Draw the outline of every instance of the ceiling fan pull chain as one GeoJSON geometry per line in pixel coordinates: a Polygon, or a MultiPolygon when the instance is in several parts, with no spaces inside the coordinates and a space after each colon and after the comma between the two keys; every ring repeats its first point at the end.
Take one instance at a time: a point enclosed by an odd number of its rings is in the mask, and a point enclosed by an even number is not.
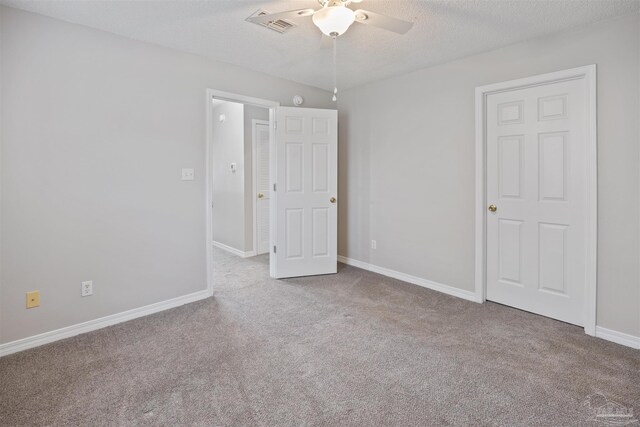
{"type": "Polygon", "coordinates": [[[337,47],[337,36],[333,34],[333,67],[334,87],[334,91],[332,99],[335,103],[337,100],[337,47]]]}

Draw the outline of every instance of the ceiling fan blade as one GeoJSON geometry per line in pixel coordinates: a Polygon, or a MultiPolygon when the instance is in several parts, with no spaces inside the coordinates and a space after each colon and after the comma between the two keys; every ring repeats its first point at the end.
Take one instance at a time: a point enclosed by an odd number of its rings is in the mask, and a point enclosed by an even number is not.
{"type": "Polygon", "coordinates": [[[329,49],[333,47],[333,39],[330,37],[324,34],[323,33],[321,38],[320,45],[320,49],[329,49]]]}
{"type": "Polygon", "coordinates": [[[414,24],[410,22],[395,18],[369,11],[360,9],[355,11],[355,22],[374,26],[400,34],[404,34],[410,30],[414,24]]]}
{"type": "Polygon", "coordinates": [[[270,22],[276,21],[280,19],[293,19],[310,16],[315,12],[313,9],[297,9],[299,10],[294,10],[276,13],[260,15],[247,18],[247,20],[254,23],[263,24],[267,24],[270,22]]]}

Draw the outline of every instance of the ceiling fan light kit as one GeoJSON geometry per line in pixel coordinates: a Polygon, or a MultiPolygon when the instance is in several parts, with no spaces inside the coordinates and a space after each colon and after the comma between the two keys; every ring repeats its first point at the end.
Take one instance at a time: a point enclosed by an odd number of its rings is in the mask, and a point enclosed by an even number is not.
{"type": "Polygon", "coordinates": [[[313,14],[312,19],[313,23],[327,36],[336,37],[342,35],[352,25],[355,20],[355,12],[347,7],[340,5],[342,6],[330,6],[324,7],[313,14]]]}
{"type": "Polygon", "coordinates": [[[352,3],[359,3],[363,0],[318,0],[322,8],[316,11],[312,9],[301,9],[269,14],[264,13],[256,16],[251,16],[246,20],[261,25],[268,25],[279,20],[296,19],[311,16],[313,22],[323,34],[333,39],[334,87],[332,100],[337,101],[337,79],[336,64],[337,38],[346,32],[355,21],[369,26],[373,26],[404,35],[412,27],[414,23],[360,9],[355,11],[346,6],[352,3]]]}

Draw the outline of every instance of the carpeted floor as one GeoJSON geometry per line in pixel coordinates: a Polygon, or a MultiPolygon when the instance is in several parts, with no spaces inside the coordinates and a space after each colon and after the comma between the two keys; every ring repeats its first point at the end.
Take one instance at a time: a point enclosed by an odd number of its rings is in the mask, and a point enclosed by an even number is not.
{"type": "Polygon", "coordinates": [[[282,280],[269,280],[267,257],[243,259],[215,250],[216,292],[212,298],[0,359],[0,425],[103,425],[300,426],[535,425],[556,426],[589,425],[595,408],[610,400],[640,412],[640,352],[585,335],[580,328],[492,303],[479,305],[341,264],[338,275],[282,280]]]}

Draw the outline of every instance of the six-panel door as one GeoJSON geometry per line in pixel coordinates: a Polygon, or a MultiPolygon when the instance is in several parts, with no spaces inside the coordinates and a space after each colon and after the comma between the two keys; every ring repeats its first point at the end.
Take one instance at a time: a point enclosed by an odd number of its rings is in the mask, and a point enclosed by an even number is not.
{"type": "Polygon", "coordinates": [[[277,127],[276,132],[276,190],[274,194],[276,201],[276,235],[274,260],[275,264],[275,276],[279,278],[337,273],[337,111],[333,110],[279,107],[276,114],[277,127]]]}
{"type": "Polygon", "coordinates": [[[587,119],[584,78],[494,94],[487,96],[487,205],[496,205],[495,213],[487,210],[487,299],[582,326],[584,320],[583,306],[586,254],[585,221],[583,213],[586,208],[586,145],[585,140],[587,119]]]}

